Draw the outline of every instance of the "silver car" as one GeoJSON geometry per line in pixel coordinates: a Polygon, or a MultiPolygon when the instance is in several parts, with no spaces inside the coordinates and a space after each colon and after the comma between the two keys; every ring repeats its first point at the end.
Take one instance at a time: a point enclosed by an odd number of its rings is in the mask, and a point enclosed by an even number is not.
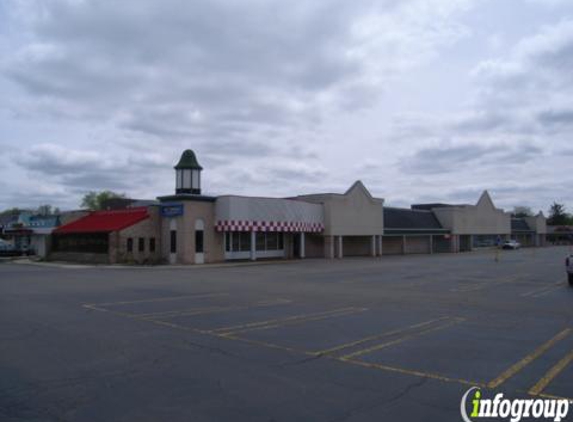
{"type": "Polygon", "coordinates": [[[521,244],[515,240],[507,240],[502,244],[502,248],[505,249],[514,249],[512,250],[519,249],[521,246],[521,244]]]}

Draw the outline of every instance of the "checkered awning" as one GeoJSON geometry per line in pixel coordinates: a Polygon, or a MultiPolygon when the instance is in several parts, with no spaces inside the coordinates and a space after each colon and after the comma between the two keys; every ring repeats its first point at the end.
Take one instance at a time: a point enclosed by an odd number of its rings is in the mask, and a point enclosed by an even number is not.
{"type": "Polygon", "coordinates": [[[215,226],[217,231],[238,231],[289,232],[321,232],[325,229],[322,223],[296,222],[257,221],[240,220],[218,220],[215,226]]]}

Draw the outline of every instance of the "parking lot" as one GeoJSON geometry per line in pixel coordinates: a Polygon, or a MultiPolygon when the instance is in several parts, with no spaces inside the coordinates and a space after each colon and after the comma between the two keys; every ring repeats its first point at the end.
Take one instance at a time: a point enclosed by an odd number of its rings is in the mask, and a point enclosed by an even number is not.
{"type": "Polygon", "coordinates": [[[573,398],[573,289],[568,286],[564,269],[567,246],[496,252],[491,251],[457,254],[295,261],[249,265],[226,265],[207,267],[93,267],[0,263],[0,419],[4,421],[295,421],[460,420],[460,399],[472,385],[511,397],[573,398]]]}

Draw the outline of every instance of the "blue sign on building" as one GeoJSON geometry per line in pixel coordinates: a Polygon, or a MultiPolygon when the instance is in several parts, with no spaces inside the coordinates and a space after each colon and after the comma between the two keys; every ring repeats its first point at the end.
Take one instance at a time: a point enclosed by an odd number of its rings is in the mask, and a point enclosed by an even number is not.
{"type": "Polygon", "coordinates": [[[174,217],[183,215],[184,211],[183,204],[179,203],[176,203],[172,204],[165,204],[161,206],[161,215],[164,217],[174,217]]]}

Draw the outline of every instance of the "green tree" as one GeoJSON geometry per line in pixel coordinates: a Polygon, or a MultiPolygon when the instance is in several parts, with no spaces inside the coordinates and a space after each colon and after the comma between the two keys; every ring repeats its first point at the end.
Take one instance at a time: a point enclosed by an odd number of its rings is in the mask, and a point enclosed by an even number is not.
{"type": "Polygon", "coordinates": [[[567,225],[570,221],[571,217],[565,212],[565,205],[554,202],[551,206],[549,210],[549,216],[547,220],[547,224],[552,225],[567,225]]]}
{"type": "Polygon", "coordinates": [[[518,218],[530,217],[533,216],[533,212],[530,207],[524,206],[515,206],[512,212],[512,216],[518,218]]]}
{"type": "Polygon", "coordinates": [[[22,211],[24,210],[16,207],[13,208],[7,209],[0,212],[0,215],[19,214],[22,211]]]}
{"type": "Polygon", "coordinates": [[[108,200],[115,198],[124,198],[127,196],[122,193],[118,193],[107,190],[98,192],[96,191],[90,191],[84,195],[81,204],[81,208],[86,208],[90,210],[99,210],[103,209],[103,204],[108,200]]]}
{"type": "Polygon", "coordinates": [[[41,205],[37,208],[36,213],[42,216],[44,216],[51,215],[53,212],[53,208],[51,205],[47,204],[43,205],[41,205]]]}

